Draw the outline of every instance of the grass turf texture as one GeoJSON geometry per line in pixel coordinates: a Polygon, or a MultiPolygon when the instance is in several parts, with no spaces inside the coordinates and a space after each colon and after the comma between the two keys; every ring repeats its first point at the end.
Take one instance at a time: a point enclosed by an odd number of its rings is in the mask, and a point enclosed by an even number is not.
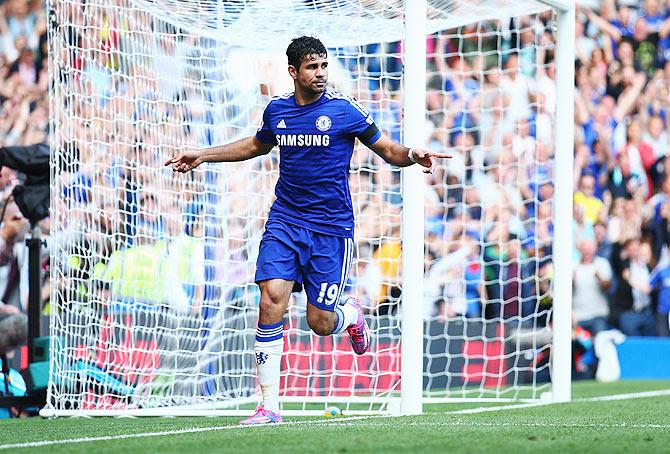
{"type": "MultiPolygon", "coordinates": [[[[171,452],[188,453],[220,451],[243,452],[448,452],[567,452],[670,452],[670,395],[615,401],[576,401],[571,403],[470,414],[447,413],[467,408],[491,406],[480,404],[427,405],[425,415],[412,417],[351,419],[343,418],[287,418],[292,424],[271,427],[237,428],[139,438],[73,443],[20,449],[32,452],[124,452],[171,452]]],[[[184,429],[235,426],[240,418],[188,418],[88,419],[66,418],[47,420],[38,418],[0,421],[0,446],[15,443],[160,432],[184,429]]],[[[628,381],[611,384],[580,382],[573,386],[574,399],[655,390],[670,389],[670,381],[628,381]]],[[[13,448],[5,452],[17,452],[13,448]]]]}

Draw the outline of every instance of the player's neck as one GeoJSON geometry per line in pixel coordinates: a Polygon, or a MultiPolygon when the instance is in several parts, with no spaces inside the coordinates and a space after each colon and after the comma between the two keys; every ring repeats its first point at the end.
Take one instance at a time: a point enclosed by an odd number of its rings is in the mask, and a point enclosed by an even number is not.
{"type": "Polygon", "coordinates": [[[298,106],[303,106],[314,103],[320,99],[324,92],[317,93],[302,91],[296,86],[294,93],[295,101],[298,106]]]}

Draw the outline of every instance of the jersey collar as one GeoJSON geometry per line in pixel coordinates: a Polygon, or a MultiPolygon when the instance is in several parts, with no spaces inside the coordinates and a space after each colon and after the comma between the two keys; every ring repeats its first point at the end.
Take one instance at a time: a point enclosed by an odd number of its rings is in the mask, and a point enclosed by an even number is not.
{"type": "Polygon", "coordinates": [[[304,105],[298,105],[295,96],[295,92],[291,95],[291,99],[295,107],[304,108],[317,105],[322,102],[326,99],[325,95],[326,91],[324,91],[319,98],[312,102],[304,105]]]}

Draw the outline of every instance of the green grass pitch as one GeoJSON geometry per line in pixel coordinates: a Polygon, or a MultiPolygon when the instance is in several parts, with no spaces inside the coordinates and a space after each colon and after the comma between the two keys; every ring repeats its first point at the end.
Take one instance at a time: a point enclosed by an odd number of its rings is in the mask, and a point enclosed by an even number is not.
{"type": "Polygon", "coordinates": [[[289,424],[270,427],[237,428],[238,418],[191,418],[83,419],[77,418],[0,420],[0,452],[117,453],[133,453],[172,452],[186,454],[205,452],[273,453],[278,452],[304,453],[417,452],[524,452],[653,453],[670,452],[670,392],[651,397],[593,401],[592,397],[670,389],[670,381],[627,381],[610,384],[583,382],[574,384],[572,403],[463,413],[463,409],[484,408],[481,403],[426,406],[424,415],[409,417],[333,418],[285,418],[289,424]],[[124,436],[133,434],[134,438],[115,438],[104,440],[77,442],[75,439],[124,436]],[[156,436],[147,433],[170,432],[156,436]],[[35,443],[24,447],[10,445],[35,443]]]}

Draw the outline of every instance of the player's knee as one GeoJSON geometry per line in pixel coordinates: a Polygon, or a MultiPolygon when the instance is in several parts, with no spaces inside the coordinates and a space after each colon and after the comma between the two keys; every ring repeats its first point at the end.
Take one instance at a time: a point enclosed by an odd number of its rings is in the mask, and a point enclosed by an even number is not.
{"type": "Polygon", "coordinates": [[[333,333],[333,322],[327,318],[324,317],[319,314],[313,314],[308,312],[307,318],[308,324],[314,333],[320,336],[327,336],[333,333]]]}
{"type": "Polygon", "coordinates": [[[278,298],[274,298],[271,296],[266,294],[261,296],[260,303],[259,301],[260,310],[265,313],[273,313],[281,307],[281,303],[278,298]]]}
{"type": "Polygon", "coordinates": [[[281,304],[286,296],[284,290],[280,286],[267,281],[259,283],[261,291],[261,303],[265,302],[265,304],[281,304]]]}
{"type": "Polygon", "coordinates": [[[281,308],[283,304],[284,297],[279,293],[281,292],[276,291],[271,287],[265,287],[261,293],[261,298],[259,304],[261,311],[267,313],[273,313],[281,308]]]}

